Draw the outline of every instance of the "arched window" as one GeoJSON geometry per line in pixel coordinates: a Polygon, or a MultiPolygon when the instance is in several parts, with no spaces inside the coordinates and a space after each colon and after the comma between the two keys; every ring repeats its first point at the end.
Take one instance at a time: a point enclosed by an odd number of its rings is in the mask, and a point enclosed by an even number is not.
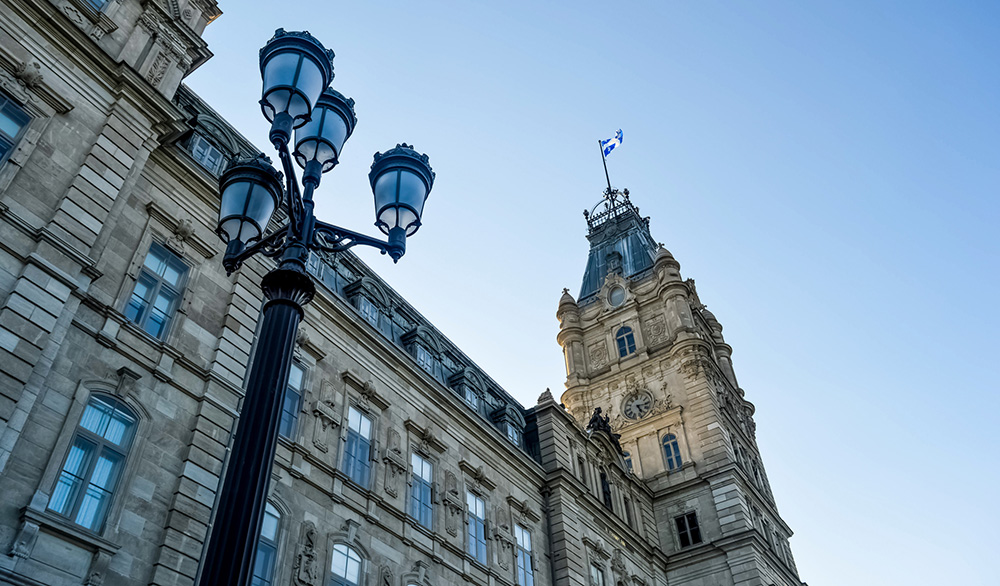
{"type": "Polygon", "coordinates": [[[274,577],[277,548],[277,539],[281,513],[270,503],[266,503],[265,512],[257,547],[257,552],[251,586],[271,586],[274,577]]]}
{"type": "Polygon", "coordinates": [[[94,395],[87,404],[75,433],[48,506],[50,510],[89,530],[100,532],[103,526],[120,479],[135,432],[137,421],[136,415],[121,402],[110,397],[94,395]]]}
{"type": "Polygon", "coordinates": [[[682,461],[676,436],[673,434],[666,434],[663,438],[662,443],[668,471],[678,469],[682,466],[682,461]]]}
{"type": "Polygon", "coordinates": [[[335,544],[333,548],[331,567],[331,586],[357,586],[360,582],[362,559],[355,550],[344,544],[335,544]]]}
{"type": "Polygon", "coordinates": [[[633,332],[631,328],[627,326],[622,326],[616,333],[616,339],[620,357],[625,357],[635,352],[636,346],[633,332]]]}

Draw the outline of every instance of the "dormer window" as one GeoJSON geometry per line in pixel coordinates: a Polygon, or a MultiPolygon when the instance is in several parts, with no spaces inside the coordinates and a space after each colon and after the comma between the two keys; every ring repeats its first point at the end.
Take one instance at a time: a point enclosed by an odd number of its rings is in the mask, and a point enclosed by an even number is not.
{"type": "Polygon", "coordinates": [[[506,433],[509,440],[516,446],[520,447],[521,443],[521,434],[520,430],[513,425],[508,422],[506,433]]]}
{"type": "Polygon", "coordinates": [[[473,410],[478,411],[479,407],[479,398],[475,391],[469,386],[465,386],[464,393],[464,400],[473,410]]]}
{"type": "Polygon", "coordinates": [[[422,346],[416,344],[416,360],[419,366],[429,373],[432,373],[433,369],[433,359],[429,351],[422,346]]]}
{"type": "Polygon", "coordinates": [[[196,134],[192,138],[190,144],[190,151],[193,159],[213,175],[219,175],[225,160],[223,153],[217,148],[210,143],[202,135],[196,134]]]}
{"type": "Polygon", "coordinates": [[[380,312],[373,302],[366,297],[362,296],[358,296],[358,309],[362,316],[374,327],[378,327],[379,318],[380,312]]]}

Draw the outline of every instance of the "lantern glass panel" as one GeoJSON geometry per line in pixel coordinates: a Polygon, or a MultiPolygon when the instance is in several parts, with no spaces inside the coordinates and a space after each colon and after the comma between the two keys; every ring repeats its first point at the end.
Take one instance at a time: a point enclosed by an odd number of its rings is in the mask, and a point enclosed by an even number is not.
{"type": "MultiPolygon", "coordinates": [[[[247,217],[257,223],[261,230],[265,229],[274,211],[275,206],[275,202],[271,193],[262,185],[255,185],[247,206],[246,213],[247,217]]],[[[261,234],[259,232],[254,236],[250,237],[257,237],[261,234]]]]}
{"type": "Polygon", "coordinates": [[[405,169],[401,169],[399,180],[399,203],[406,205],[412,208],[416,214],[420,214],[427,194],[426,186],[421,178],[415,174],[405,169]]]}
{"type": "Polygon", "coordinates": [[[307,116],[323,90],[323,73],[317,64],[311,59],[295,52],[288,51],[279,53],[270,58],[265,65],[263,75],[263,89],[266,100],[273,110],[272,115],[286,110],[293,119],[307,116]]]}

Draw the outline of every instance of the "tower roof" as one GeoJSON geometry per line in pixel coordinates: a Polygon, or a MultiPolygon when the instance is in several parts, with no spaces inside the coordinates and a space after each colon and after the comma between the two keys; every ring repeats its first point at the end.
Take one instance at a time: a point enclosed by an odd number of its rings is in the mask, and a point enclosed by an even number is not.
{"type": "Polygon", "coordinates": [[[583,212],[589,228],[587,237],[590,242],[590,251],[578,301],[585,304],[599,291],[609,273],[617,273],[626,278],[631,278],[652,268],[658,247],[649,232],[649,218],[640,217],[639,210],[630,200],[628,190],[606,189],[603,198],[591,211],[583,212]]]}

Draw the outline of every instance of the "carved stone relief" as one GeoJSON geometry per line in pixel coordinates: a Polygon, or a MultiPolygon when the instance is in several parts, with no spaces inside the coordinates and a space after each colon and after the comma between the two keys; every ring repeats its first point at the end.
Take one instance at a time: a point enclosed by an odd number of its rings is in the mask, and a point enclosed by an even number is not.
{"type": "Polygon", "coordinates": [[[592,368],[597,369],[603,368],[607,364],[609,360],[607,347],[605,341],[599,341],[590,345],[588,349],[588,354],[592,368]]]}
{"type": "Polygon", "coordinates": [[[401,446],[401,437],[399,432],[393,428],[389,428],[387,432],[387,444],[383,458],[383,462],[386,467],[386,472],[384,482],[384,486],[386,493],[393,497],[397,497],[399,493],[399,488],[402,482],[406,469],[406,465],[401,446]]]}
{"type": "Polygon", "coordinates": [[[667,329],[666,322],[662,314],[653,317],[648,323],[649,339],[651,344],[656,344],[665,341],[667,338],[667,329]]]}
{"type": "Polygon", "coordinates": [[[379,586],[395,586],[392,572],[388,565],[382,565],[380,569],[379,586]]]}
{"type": "Polygon", "coordinates": [[[322,570],[320,565],[319,554],[316,549],[318,534],[314,525],[310,522],[306,522],[302,529],[302,537],[294,566],[294,575],[296,583],[303,586],[319,586],[322,570]]]}
{"type": "Polygon", "coordinates": [[[446,509],[446,531],[453,536],[457,536],[460,523],[462,517],[463,507],[458,487],[458,481],[456,475],[450,471],[446,471],[445,478],[445,493],[443,499],[446,509]]]}
{"type": "Polygon", "coordinates": [[[506,570],[510,568],[510,561],[513,556],[513,550],[512,527],[507,511],[504,507],[497,505],[494,509],[494,517],[495,521],[493,533],[493,537],[496,541],[498,545],[497,550],[497,562],[500,567],[506,570]]]}
{"type": "Polygon", "coordinates": [[[332,381],[324,380],[321,385],[318,399],[313,403],[312,412],[317,420],[313,432],[313,445],[319,450],[325,453],[329,451],[329,438],[331,434],[331,429],[340,425],[340,417],[336,410],[334,397],[335,391],[332,381]]]}

